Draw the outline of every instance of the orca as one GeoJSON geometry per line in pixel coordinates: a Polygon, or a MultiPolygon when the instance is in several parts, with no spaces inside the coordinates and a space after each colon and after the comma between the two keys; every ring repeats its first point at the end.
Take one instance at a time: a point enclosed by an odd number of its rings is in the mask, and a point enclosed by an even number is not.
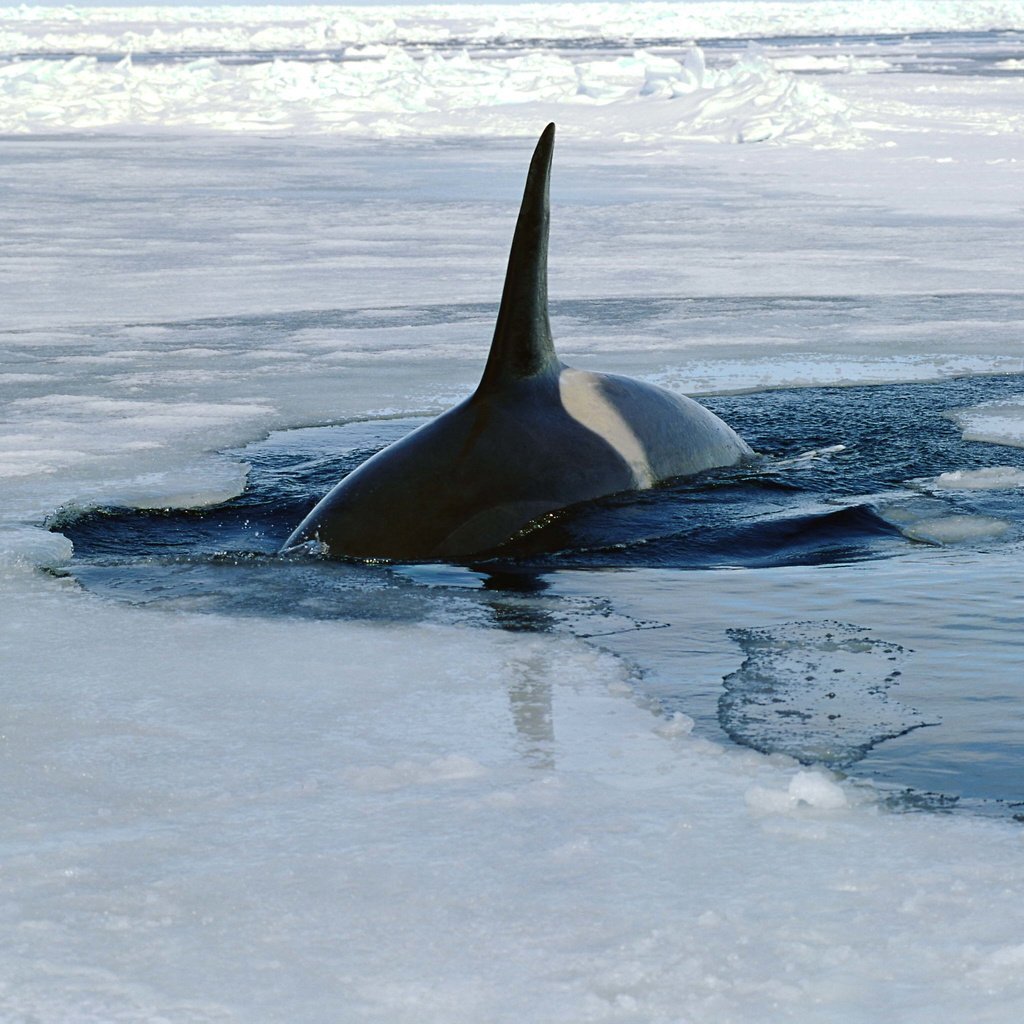
{"type": "Polygon", "coordinates": [[[489,355],[478,387],[469,398],[378,453],[347,475],[316,505],[285,542],[283,552],[308,544],[329,557],[390,560],[452,560],[488,553],[556,509],[619,492],[649,488],[667,479],[735,464],[754,455],[749,445],[718,417],[693,400],[629,377],[577,370],[562,363],[555,352],[548,315],[547,268],[549,225],[549,184],[555,129],[550,123],[541,136],[532,158],[510,254],[502,298],[489,355]]]}

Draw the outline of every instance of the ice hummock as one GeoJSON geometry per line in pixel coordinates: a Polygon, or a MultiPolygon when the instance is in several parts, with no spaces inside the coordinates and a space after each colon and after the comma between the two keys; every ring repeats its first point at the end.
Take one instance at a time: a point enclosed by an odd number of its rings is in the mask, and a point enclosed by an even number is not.
{"type": "Polygon", "coordinates": [[[591,135],[607,133],[608,107],[635,107],[629,137],[709,139],[728,142],[755,142],[788,138],[853,144],[861,137],[848,121],[846,104],[814,81],[796,78],[755,50],[722,69],[707,68],[701,49],[692,46],[679,58],[637,50],[627,56],[596,56],[588,60],[551,50],[533,49],[517,55],[423,53],[390,45],[350,60],[296,60],[281,56],[245,64],[208,56],[188,61],[142,62],[127,55],[115,65],[92,56],[40,57],[0,65],[0,131],[14,133],[204,129],[243,132],[301,132],[376,138],[428,135],[505,134],[518,131],[531,108],[541,120],[556,117],[570,133],[591,135]]]}

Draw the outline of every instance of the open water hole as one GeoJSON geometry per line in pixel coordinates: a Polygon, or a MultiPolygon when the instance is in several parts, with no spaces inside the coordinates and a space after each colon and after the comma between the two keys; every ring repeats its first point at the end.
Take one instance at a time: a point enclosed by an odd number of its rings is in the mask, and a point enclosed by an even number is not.
{"type": "Polygon", "coordinates": [[[637,667],[637,688],[663,712],[689,715],[700,733],[875,781],[898,808],[959,809],[1024,817],[1024,604],[1018,583],[1024,524],[1024,448],[965,441],[950,411],[1024,396],[1024,374],[919,384],[781,390],[704,399],[761,454],[756,462],[568,508],[496,551],[465,565],[372,563],[277,555],[280,544],[320,496],[369,456],[423,421],[409,418],[372,420],[284,431],[226,454],[250,465],[248,489],[230,502],[194,510],[64,509],[50,523],[76,545],[70,572],[83,586],[121,601],[230,614],[408,622],[430,620],[511,631],[569,632],[621,654],[637,667]],[[963,471],[1000,486],[947,486],[936,478],[963,471]]]}

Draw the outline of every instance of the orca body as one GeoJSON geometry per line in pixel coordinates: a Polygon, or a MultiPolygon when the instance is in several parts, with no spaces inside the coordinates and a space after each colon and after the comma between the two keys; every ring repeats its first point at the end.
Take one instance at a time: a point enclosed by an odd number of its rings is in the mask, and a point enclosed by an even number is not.
{"type": "Polygon", "coordinates": [[[481,382],[472,396],[377,454],[343,479],[320,501],[286,541],[284,550],[317,541],[329,556],[397,560],[441,560],[471,557],[499,546],[544,514],[580,502],[623,491],[648,488],[663,480],[733,464],[753,455],[748,445],[718,417],[689,398],[622,376],[581,371],[563,365],[554,351],[548,315],[547,268],[550,169],[554,138],[554,124],[544,131],[534,153],[514,237],[495,334],[481,382]]]}

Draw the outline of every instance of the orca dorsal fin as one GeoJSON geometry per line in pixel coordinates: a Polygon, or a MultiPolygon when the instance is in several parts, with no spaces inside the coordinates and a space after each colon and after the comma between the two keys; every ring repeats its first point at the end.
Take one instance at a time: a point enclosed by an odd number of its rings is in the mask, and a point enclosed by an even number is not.
{"type": "Polygon", "coordinates": [[[509,257],[503,293],[491,348],[478,391],[490,391],[513,381],[556,371],[561,366],[554,349],[548,313],[547,288],[547,266],[549,223],[549,181],[556,125],[550,123],[541,135],[532,158],[509,257]]]}

